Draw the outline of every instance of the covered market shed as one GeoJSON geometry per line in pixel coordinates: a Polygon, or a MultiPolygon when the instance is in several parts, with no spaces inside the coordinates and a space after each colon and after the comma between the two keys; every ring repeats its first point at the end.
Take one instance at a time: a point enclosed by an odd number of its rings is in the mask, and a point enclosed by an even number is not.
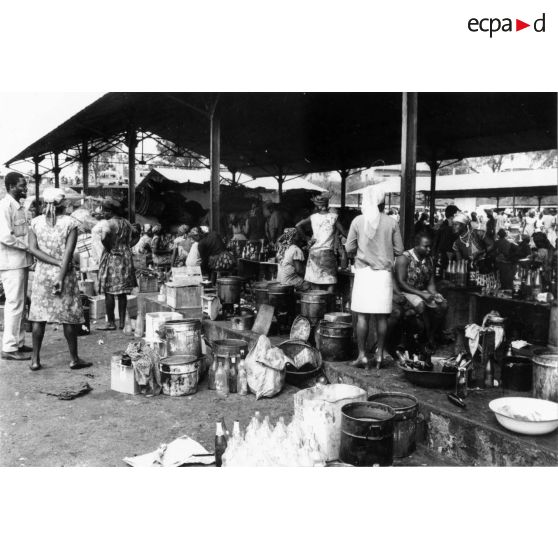
{"type": "MultiPolygon", "coordinates": [[[[557,143],[557,93],[108,93],[9,160],[7,165],[26,159],[33,160],[38,181],[41,170],[60,174],[60,156],[75,148],[83,162],[123,141],[129,148],[129,217],[135,220],[135,167],[137,142],[154,135],[169,141],[197,156],[209,157],[211,162],[211,222],[213,227],[219,228],[220,200],[219,175],[223,164],[231,173],[244,173],[254,177],[272,176],[277,179],[280,198],[286,176],[333,170],[339,171],[341,176],[341,206],[345,203],[346,177],[350,169],[402,163],[401,196],[402,229],[406,243],[410,242],[413,225],[417,161],[427,162],[431,169],[431,192],[435,191],[436,172],[440,161],[487,155],[554,149],[557,143]],[[52,156],[53,166],[44,167],[48,156],[52,156]]],[[[87,168],[84,164],[84,188],[88,185],[87,168]]]]}

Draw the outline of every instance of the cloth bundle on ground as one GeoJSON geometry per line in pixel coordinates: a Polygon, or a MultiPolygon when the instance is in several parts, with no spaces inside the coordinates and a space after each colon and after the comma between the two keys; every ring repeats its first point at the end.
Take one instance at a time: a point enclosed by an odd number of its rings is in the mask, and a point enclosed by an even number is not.
{"type": "Polygon", "coordinates": [[[93,388],[86,382],[79,385],[79,387],[65,388],[55,392],[51,392],[41,391],[39,392],[47,395],[54,396],[61,400],[72,400],[76,398],[80,397],[90,392],[93,388]]]}
{"type": "Polygon", "coordinates": [[[159,356],[144,340],[138,340],[130,343],[125,351],[131,359],[136,381],[140,387],[142,392],[147,395],[159,395],[162,389],[159,365],[159,356]]]}
{"type": "Polygon", "coordinates": [[[285,380],[285,366],[287,362],[294,364],[284,353],[281,349],[272,346],[270,340],[265,336],[261,334],[256,344],[248,354],[245,360],[245,364],[247,372],[248,385],[251,391],[256,394],[256,400],[265,397],[272,397],[280,393],[284,386],[285,380]]]}

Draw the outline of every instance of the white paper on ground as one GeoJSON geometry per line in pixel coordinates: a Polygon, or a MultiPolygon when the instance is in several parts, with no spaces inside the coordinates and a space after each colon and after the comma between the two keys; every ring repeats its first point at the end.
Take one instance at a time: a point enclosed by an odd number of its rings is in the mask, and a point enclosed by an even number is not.
{"type": "Polygon", "coordinates": [[[126,457],[122,460],[129,465],[135,467],[177,467],[186,464],[198,464],[209,465],[214,463],[215,459],[213,455],[198,457],[194,456],[210,453],[200,444],[187,436],[183,436],[166,445],[166,449],[164,444],[155,451],[140,456],[132,457],[126,457]]]}

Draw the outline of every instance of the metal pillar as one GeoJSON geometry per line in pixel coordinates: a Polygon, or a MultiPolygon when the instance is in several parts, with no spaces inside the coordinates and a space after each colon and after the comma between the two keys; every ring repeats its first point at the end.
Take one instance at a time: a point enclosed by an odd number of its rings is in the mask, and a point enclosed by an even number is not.
{"type": "Polygon", "coordinates": [[[82,172],[83,192],[84,196],[88,195],[89,181],[89,164],[90,160],[87,141],[84,141],[82,145],[82,154],[81,158],[82,164],[82,172]]]}
{"type": "Polygon", "coordinates": [[[285,180],[285,175],[284,177],[281,173],[280,175],[276,177],[276,178],[278,182],[278,203],[281,203],[283,198],[283,184],[285,180]]]}
{"type": "Polygon", "coordinates": [[[39,162],[42,160],[38,157],[34,157],[33,159],[35,171],[34,173],[35,191],[35,202],[37,214],[38,214],[39,210],[40,189],[41,177],[39,170],[39,162]]]}
{"type": "Polygon", "coordinates": [[[211,111],[210,118],[210,166],[211,170],[210,191],[211,210],[210,213],[210,226],[212,231],[220,232],[220,119],[217,108],[217,100],[216,100],[211,111]]]}
{"type": "Polygon", "coordinates": [[[388,193],[388,209],[391,209],[392,193],[390,193],[392,192],[388,193]]]}
{"type": "Polygon", "coordinates": [[[342,169],[338,171],[340,175],[341,179],[341,190],[340,194],[341,196],[341,200],[340,202],[341,208],[345,208],[346,204],[346,182],[348,175],[348,170],[346,169],[342,169]]]}
{"type": "Polygon", "coordinates": [[[129,130],[127,139],[128,155],[128,219],[132,224],[135,223],[136,208],[135,197],[135,178],[136,156],[137,139],[136,135],[136,131],[133,127],[129,130]]]}
{"type": "Polygon", "coordinates": [[[413,243],[414,221],[416,186],[416,159],[417,137],[417,105],[418,97],[417,93],[403,93],[402,100],[402,132],[401,155],[401,195],[400,208],[401,217],[400,224],[405,248],[411,248],[413,243]]]}
{"type": "Polygon", "coordinates": [[[436,197],[435,193],[436,185],[437,172],[439,168],[440,163],[435,160],[433,160],[427,163],[430,169],[430,181],[429,204],[429,222],[431,226],[434,226],[434,219],[436,208],[436,197]]]}
{"type": "Polygon", "coordinates": [[[61,170],[59,166],[59,155],[58,153],[54,153],[54,166],[53,170],[55,183],[55,188],[59,188],[60,186],[60,170],[61,170]]]}

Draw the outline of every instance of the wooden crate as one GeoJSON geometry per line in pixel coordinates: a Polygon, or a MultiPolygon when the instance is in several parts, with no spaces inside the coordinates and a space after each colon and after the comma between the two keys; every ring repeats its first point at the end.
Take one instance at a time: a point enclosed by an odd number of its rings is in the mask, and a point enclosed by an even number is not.
{"type": "Polygon", "coordinates": [[[192,308],[202,307],[202,286],[175,286],[170,283],[166,283],[166,299],[167,305],[174,309],[192,308]]]}
{"type": "MultiPolygon", "coordinates": [[[[97,320],[104,319],[106,315],[105,295],[98,295],[93,297],[89,297],[90,303],[90,320],[97,320]]],[[[137,297],[134,295],[128,295],[127,311],[130,318],[137,318],[137,297]]],[[[115,305],[115,318],[119,319],[118,306],[118,302],[116,298],[115,305]]]]}

